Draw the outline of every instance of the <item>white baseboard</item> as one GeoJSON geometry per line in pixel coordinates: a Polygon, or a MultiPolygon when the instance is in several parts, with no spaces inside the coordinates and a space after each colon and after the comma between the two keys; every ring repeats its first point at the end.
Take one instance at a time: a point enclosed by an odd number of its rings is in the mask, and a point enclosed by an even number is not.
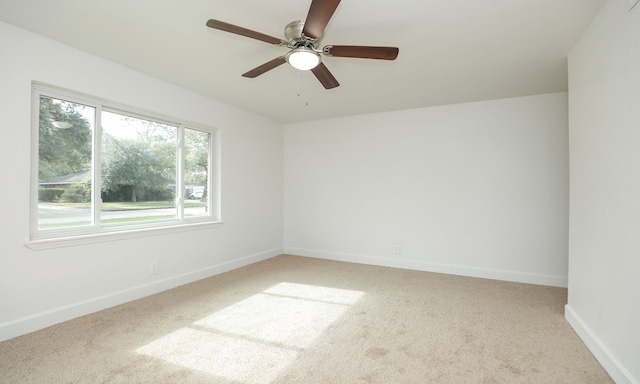
{"type": "Polygon", "coordinates": [[[391,258],[349,254],[307,249],[299,248],[285,247],[284,252],[286,254],[340,261],[382,266],[431,272],[457,275],[490,279],[558,287],[567,288],[567,277],[527,273],[484,268],[425,262],[421,261],[398,258],[391,258]]]}
{"type": "Polygon", "coordinates": [[[632,375],[612,353],[587,325],[575,311],[567,304],[565,307],[565,318],[596,358],[609,374],[614,381],[618,384],[640,384],[640,381],[632,376],[632,375]]]}
{"type": "Polygon", "coordinates": [[[174,276],[147,284],[140,285],[116,292],[78,302],[0,324],[0,341],[6,340],[51,326],[69,320],[151,295],[182,285],[190,283],[277,256],[283,254],[283,248],[278,248],[211,266],[198,270],[174,276]]]}

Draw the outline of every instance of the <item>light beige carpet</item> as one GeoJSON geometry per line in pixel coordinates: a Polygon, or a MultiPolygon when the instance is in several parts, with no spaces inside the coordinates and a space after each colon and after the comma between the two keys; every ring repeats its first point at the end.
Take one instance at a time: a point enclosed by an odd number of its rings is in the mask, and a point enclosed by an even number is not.
{"type": "Polygon", "coordinates": [[[565,289],[353,264],[283,255],[272,259],[0,343],[0,383],[411,383],[609,383],[613,382],[564,319],[565,289]]]}

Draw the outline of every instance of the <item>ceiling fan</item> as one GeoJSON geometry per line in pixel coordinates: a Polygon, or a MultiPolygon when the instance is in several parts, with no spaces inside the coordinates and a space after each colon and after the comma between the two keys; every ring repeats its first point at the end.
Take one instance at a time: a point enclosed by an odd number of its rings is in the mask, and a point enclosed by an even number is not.
{"type": "Polygon", "coordinates": [[[391,60],[395,60],[399,52],[398,47],[335,45],[326,45],[322,49],[318,48],[326,27],[341,0],[312,0],[308,14],[305,22],[293,21],[285,27],[285,34],[286,40],[284,40],[221,21],[212,19],[208,20],[206,25],[211,28],[251,38],[290,49],[288,53],[263,64],[243,74],[242,77],[254,78],[287,62],[293,67],[299,70],[310,70],[327,90],[337,87],[339,83],[323,63],[320,54],[332,57],[340,57],[391,60]]]}

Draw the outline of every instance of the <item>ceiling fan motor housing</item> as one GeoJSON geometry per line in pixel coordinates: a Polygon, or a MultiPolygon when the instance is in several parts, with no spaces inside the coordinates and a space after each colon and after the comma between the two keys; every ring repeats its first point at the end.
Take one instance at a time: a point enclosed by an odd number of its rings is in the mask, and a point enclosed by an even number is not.
{"type": "Polygon", "coordinates": [[[285,30],[285,37],[290,48],[306,47],[315,50],[320,40],[321,39],[312,39],[304,36],[302,32],[304,27],[304,23],[298,20],[290,23],[286,25],[285,30]]]}

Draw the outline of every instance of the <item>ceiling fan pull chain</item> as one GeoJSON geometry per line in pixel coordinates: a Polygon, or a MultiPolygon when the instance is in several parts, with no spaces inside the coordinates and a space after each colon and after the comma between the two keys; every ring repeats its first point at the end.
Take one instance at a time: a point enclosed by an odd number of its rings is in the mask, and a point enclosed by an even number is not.
{"type": "Polygon", "coordinates": [[[297,93],[297,97],[300,98],[301,94],[301,75],[302,71],[297,71],[296,87],[297,93]]]}
{"type": "Polygon", "coordinates": [[[303,97],[304,99],[304,106],[307,107],[310,105],[309,101],[305,96],[304,89],[305,91],[306,82],[306,78],[303,78],[304,74],[305,71],[298,71],[297,80],[297,96],[301,101],[303,97]]]}

